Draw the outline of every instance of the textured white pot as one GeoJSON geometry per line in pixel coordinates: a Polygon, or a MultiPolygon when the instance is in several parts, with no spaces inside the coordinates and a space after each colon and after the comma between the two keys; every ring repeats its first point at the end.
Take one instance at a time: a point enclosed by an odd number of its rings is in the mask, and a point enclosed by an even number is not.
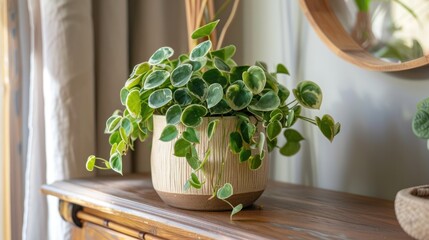
{"type": "MultiPolygon", "coordinates": [[[[205,178],[200,170],[197,174],[200,180],[206,179],[206,182],[201,189],[197,189],[191,188],[185,191],[184,185],[192,173],[192,169],[188,164],[185,158],[180,158],[173,155],[174,151],[174,145],[177,139],[170,142],[164,142],[159,140],[162,131],[166,125],[166,121],[165,116],[158,115],[154,115],[154,121],[153,138],[151,160],[151,171],[153,184],[154,188],[163,201],[172,206],[180,208],[195,210],[226,210],[231,208],[226,204],[215,198],[208,200],[212,195],[213,190],[210,183],[211,181],[215,182],[218,178],[222,160],[222,154],[225,158],[224,171],[219,185],[222,185],[227,182],[231,183],[234,189],[234,195],[228,199],[234,205],[241,203],[245,206],[252,204],[263,192],[267,183],[269,166],[266,153],[261,167],[257,170],[250,170],[247,162],[240,163],[237,155],[230,151],[228,146],[230,133],[236,130],[238,118],[234,117],[219,117],[220,120],[215,133],[210,142],[207,139],[207,126],[209,122],[218,117],[205,117],[202,124],[197,129],[200,134],[200,144],[195,145],[200,159],[203,159],[207,147],[211,147],[211,153],[205,167],[206,176],[205,178]]],[[[177,126],[180,133],[184,131],[185,127],[180,124],[177,126]]],[[[258,132],[263,131],[262,125],[258,125],[258,132]]],[[[264,146],[267,153],[267,145],[264,146]]]]}

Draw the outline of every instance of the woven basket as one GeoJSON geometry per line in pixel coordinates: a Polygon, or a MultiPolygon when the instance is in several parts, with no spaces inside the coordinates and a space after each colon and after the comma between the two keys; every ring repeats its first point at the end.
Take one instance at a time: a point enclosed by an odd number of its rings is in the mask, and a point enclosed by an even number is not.
{"type": "Polygon", "coordinates": [[[403,230],[411,236],[417,239],[421,240],[425,240],[429,239],[429,185],[424,185],[426,186],[421,186],[404,189],[398,192],[396,196],[395,203],[395,212],[398,220],[403,230]]]}

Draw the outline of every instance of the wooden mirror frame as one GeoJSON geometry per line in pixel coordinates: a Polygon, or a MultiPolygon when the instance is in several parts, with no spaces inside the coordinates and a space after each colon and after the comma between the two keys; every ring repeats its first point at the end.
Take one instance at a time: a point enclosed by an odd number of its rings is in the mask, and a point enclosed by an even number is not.
{"type": "Polygon", "coordinates": [[[372,55],[358,44],[352,38],[349,33],[347,33],[331,8],[328,0],[300,0],[300,6],[313,28],[318,35],[329,48],[336,54],[347,61],[365,69],[377,71],[382,71],[389,72],[407,70],[423,66],[429,64],[429,54],[416,59],[401,63],[391,63],[380,60],[372,55]]]}

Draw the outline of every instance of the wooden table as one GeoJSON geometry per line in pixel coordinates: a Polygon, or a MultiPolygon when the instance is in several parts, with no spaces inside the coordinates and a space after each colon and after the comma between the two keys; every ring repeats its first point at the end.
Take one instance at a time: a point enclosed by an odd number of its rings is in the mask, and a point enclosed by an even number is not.
{"type": "Polygon", "coordinates": [[[135,175],[136,176],[89,179],[80,179],[57,182],[53,184],[43,186],[42,190],[45,194],[52,195],[60,199],[60,213],[64,219],[77,225],[73,230],[73,239],[183,239],[187,238],[202,239],[362,239],[410,239],[399,226],[395,216],[393,202],[384,200],[284,183],[270,182],[262,197],[251,207],[234,216],[234,221],[229,220],[229,212],[212,212],[190,211],[173,208],[163,203],[153,189],[149,176],[135,175]]]}

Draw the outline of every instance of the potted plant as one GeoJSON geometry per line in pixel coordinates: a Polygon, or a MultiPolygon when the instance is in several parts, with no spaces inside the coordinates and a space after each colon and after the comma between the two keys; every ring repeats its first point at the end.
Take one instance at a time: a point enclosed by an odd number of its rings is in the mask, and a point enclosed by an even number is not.
{"type": "MultiPolygon", "coordinates": [[[[120,92],[120,99],[125,109],[115,111],[106,123],[106,133],[110,134],[109,142],[111,146],[110,157],[106,159],[90,156],[86,166],[89,171],[95,169],[111,169],[122,174],[122,156],[132,149],[135,140],[143,141],[153,132],[151,164],[152,181],[155,189],[163,200],[169,205],[181,208],[197,210],[218,210],[233,209],[231,216],[238,212],[245,206],[252,204],[262,193],[266,185],[268,173],[268,152],[278,147],[282,155],[291,156],[300,150],[300,142],[304,139],[300,133],[292,128],[298,120],[303,120],[317,126],[330,141],[340,132],[340,125],[329,115],[312,119],[302,115],[301,108],[319,109],[322,102],[322,91],[318,85],[310,81],[301,81],[291,92],[277,81],[277,74],[288,74],[287,68],[283,64],[278,64],[275,72],[269,72],[267,65],[259,61],[254,66],[239,66],[232,59],[237,47],[230,45],[216,50],[212,50],[212,43],[209,38],[195,46],[189,54],[182,54],[176,59],[170,59],[174,52],[170,47],[162,47],[153,54],[148,61],[135,66],[129,78],[120,92]],[[287,142],[282,146],[278,146],[277,139],[283,133],[287,142]]],[[[192,33],[192,39],[207,38],[219,22],[215,21],[202,26],[192,33]]]]}

